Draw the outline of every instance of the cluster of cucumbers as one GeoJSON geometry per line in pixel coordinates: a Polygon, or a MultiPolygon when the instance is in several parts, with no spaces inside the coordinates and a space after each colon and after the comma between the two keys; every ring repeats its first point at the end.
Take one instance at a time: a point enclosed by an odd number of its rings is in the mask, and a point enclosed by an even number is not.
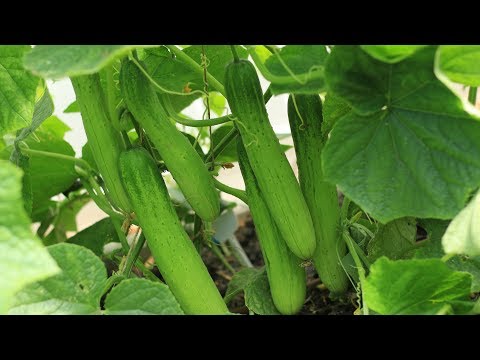
{"type": "MultiPolygon", "coordinates": [[[[348,280],[339,260],[345,253],[345,247],[338,238],[339,211],[335,186],[323,181],[320,157],[324,140],[321,132],[322,104],[319,95],[289,95],[288,112],[299,170],[299,183],[270,124],[256,70],[248,60],[235,59],[225,68],[225,93],[233,115],[234,125],[239,133],[237,144],[240,168],[244,179],[249,205],[263,253],[273,301],[280,313],[295,314],[302,308],[306,294],[306,275],[302,262],[312,260],[322,281],[331,292],[341,294],[347,290],[348,280]]],[[[143,231],[162,276],[186,314],[227,314],[228,309],[199,254],[179,220],[156,162],[143,147],[128,148],[120,132],[111,125],[107,104],[98,74],[78,76],[72,79],[89,143],[98,169],[113,206],[129,214],[133,213],[143,231]]],[[[219,216],[220,202],[213,178],[203,160],[187,139],[170,120],[167,112],[154,87],[134,62],[127,60],[122,63],[120,74],[120,87],[125,106],[148,136],[194,211],[204,221],[211,222],[219,216]]]]}

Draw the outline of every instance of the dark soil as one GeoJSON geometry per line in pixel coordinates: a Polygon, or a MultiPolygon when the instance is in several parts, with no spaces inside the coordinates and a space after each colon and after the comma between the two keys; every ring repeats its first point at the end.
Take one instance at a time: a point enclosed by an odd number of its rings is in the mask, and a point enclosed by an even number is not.
{"type": "MultiPolygon", "coordinates": [[[[343,298],[334,300],[329,298],[329,291],[324,287],[315,271],[313,266],[306,267],[307,273],[307,292],[305,304],[299,314],[304,315],[352,315],[357,308],[356,301],[356,294],[353,292],[349,293],[343,298]]],[[[260,267],[264,265],[262,256],[252,219],[249,213],[243,219],[239,219],[239,227],[236,232],[237,239],[245,251],[251,262],[256,267],[260,267]]],[[[211,250],[205,248],[202,252],[202,256],[222,296],[225,295],[226,290],[232,274],[211,250]]],[[[243,295],[240,295],[230,302],[229,307],[230,311],[237,313],[248,313],[248,309],[244,305],[243,295]]],[[[230,265],[235,269],[239,269],[242,267],[234,256],[226,257],[230,265]]]]}

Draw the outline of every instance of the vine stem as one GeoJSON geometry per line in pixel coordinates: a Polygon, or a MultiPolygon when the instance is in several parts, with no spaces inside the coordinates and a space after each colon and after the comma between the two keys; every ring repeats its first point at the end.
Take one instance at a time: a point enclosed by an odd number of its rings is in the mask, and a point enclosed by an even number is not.
{"type": "MultiPolygon", "coordinates": [[[[203,75],[204,68],[189,56],[186,54],[175,45],[166,45],[167,48],[174,53],[177,58],[181,60],[189,66],[193,70],[203,75]]],[[[207,78],[210,85],[212,86],[226,98],[226,95],[224,87],[217,79],[207,72],[207,78]]]]}
{"type": "Polygon", "coordinates": [[[260,70],[262,74],[268,81],[273,82],[277,84],[282,84],[284,85],[300,83],[300,84],[304,84],[308,81],[319,79],[323,77],[323,71],[317,71],[299,74],[294,77],[290,76],[280,76],[272,74],[269,70],[264,64],[259,56],[256,51],[256,46],[247,46],[249,53],[258,69],[260,70]]]}
{"type": "Polygon", "coordinates": [[[116,218],[112,218],[112,222],[117,233],[117,235],[119,239],[122,246],[122,248],[125,254],[128,254],[130,249],[125,233],[122,228],[122,222],[120,219],[116,218]]]}
{"type": "Polygon", "coordinates": [[[238,55],[237,51],[235,47],[235,45],[230,45],[230,47],[234,60],[234,62],[239,62],[240,60],[239,56],[238,55]]]}
{"type": "Polygon", "coordinates": [[[92,169],[89,163],[83,159],[77,158],[67,155],[56,153],[37,150],[31,149],[24,146],[20,147],[22,153],[25,155],[35,156],[46,157],[62,160],[73,162],[87,171],[91,171],[92,169]]]}
{"type": "Polygon", "coordinates": [[[366,279],[364,266],[357,253],[353,244],[353,240],[347,230],[345,229],[343,232],[342,236],[347,246],[357,268],[359,275],[361,292],[362,296],[362,309],[364,315],[369,315],[368,307],[364,297],[364,287],[366,279]]]}
{"type": "Polygon", "coordinates": [[[471,104],[475,106],[476,105],[477,91],[477,87],[470,87],[469,89],[468,96],[468,100],[471,104]]]}
{"type": "Polygon", "coordinates": [[[219,190],[223,192],[227,193],[236,197],[244,202],[248,204],[248,199],[245,191],[231,187],[218,181],[214,176],[213,178],[215,187],[219,190]]]}
{"type": "Polygon", "coordinates": [[[139,229],[136,236],[135,241],[130,248],[125,265],[124,270],[123,268],[123,273],[127,277],[129,277],[133,266],[135,263],[144,245],[146,240],[145,236],[143,232],[139,235],[138,236],[138,232],[140,232],[140,229],[139,229]]]}

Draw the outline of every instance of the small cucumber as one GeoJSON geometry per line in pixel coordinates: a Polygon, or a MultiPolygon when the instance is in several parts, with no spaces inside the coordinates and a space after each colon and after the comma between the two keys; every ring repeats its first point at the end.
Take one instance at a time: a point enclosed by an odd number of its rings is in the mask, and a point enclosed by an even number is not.
{"type": "Polygon", "coordinates": [[[131,211],[130,203],[123,187],[118,168],[118,160],[120,153],[127,148],[120,133],[113,127],[108,114],[106,103],[98,73],[91,75],[84,75],[70,78],[74,89],[81,113],[82,119],[90,148],[99,172],[103,179],[106,187],[112,200],[117,207],[127,212],[131,211]]]}
{"type": "Polygon", "coordinates": [[[205,221],[212,221],[218,217],[220,209],[219,196],[214,185],[213,179],[201,158],[185,136],[170,121],[168,115],[162,106],[153,86],[137,66],[131,60],[122,64],[120,79],[121,90],[127,106],[129,110],[137,121],[143,127],[164,161],[168,169],[182,191],[186,199],[198,215],[205,221]]]}
{"type": "Polygon", "coordinates": [[[317,245],[313,260],[320,278],[330,292],[338,295],[344,293],[348,288],[349,282],[346,274],[341,265],[341,260],[346,252],[346,246],[338,231],[340,214],[336,186],[324,181],[321,159],[321,153],[323,148],[322,121],[322,104],[319,95],[307,95],[297,94],[289,96],[288,103],[288,116],[296,154],[300,185],[311,214],[316,234],[317,245]]]}
{"type": "Polygon", "coordinates": [[[235,123],[240,133],[249,160],[265,202],[283,238],[293,253],[302,259],[310,259],[313,255],[316,247],[315,232],[308,208],[296,178],[290,165],[269,122],[258,77],[254,67],[248,60],[238,60],[227,65],[225,77],[225,89],[228,102],[235,117],[235,123]]]}
{"type": "Polygon", "coordinates": [[[245,186],[249,202],[250,210],[254,221],[256,233],[257,233],[266,267],[272,298],[277,309],[283,314],[288,315],[297,313],[304,304],[306,292],[306,277],[304,268],[301,265],[302,261],[291,252],[286,244],[283,240],[276,226],[264,201],[246,154],[244,146],[238,139],[237,146],[240,167],[245,182],[245,186]]]}
{"type": "Polygon", "coordinates": [[[162,177],[152,157],[142,148],[136,148],[122,153],[119,160],[120,169],[125,187],[140,225],[145,234],[149,246],[159,269],[167,284],[183,309],[188,314],[226,314],[228,310],[206,267],[180,222],[174,208],[162,177]]]}

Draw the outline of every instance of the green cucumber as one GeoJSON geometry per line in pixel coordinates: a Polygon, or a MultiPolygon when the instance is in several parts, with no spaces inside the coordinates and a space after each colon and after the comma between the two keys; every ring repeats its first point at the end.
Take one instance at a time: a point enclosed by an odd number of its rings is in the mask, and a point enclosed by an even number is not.
{"type": "Polygon", "coordinates": [[[315,233],[309,210],[292,169],[269,122],[258,77],[254,67],[247,59],[233,62],[226,66],[225,83],[225,89],[228,102],[235,117],[234,121],[239,131],[246,150],[247,155],[265,202],[283,238],[292,252],[301,259],[309,259],[313,256],[316,246],[315,233]]]}
{"type": "Polygon", "coordinates": [[[322,133],[322,104],[319,95],[304,95],[298,94],[289,96],[288,103],[288,116],[296,154],[300,185],[305,199],[309,208],[316,235],[317,245],[313,260],[314,264],[323,283],[333,294],[343,294],[348,288],[348,278],[341,264],[341,260],[346,252],[346,246],[339,232],[340,211],[338,201],[336,186],[324,181],[321,159],[320,155],[324,145],[324,141],[322,133]]]}
{"type": "Polygon", "coordinates": [[[120,153],[127,148],[120,133],[113,127],[108,114],[105,97],[101,85],[98,73],[91,75],[85,75],[71,78],[72,83],[80,110],[84,127],[92,154],[98,170],[104,181],[107,190],[114,205],[119,208],[127,212],[131,211],[130,203],[122,184],[118,168],[118,160],[120,153]]]}
{"type": "Polygon", "coordinates": [[[248,159],[243,143],[239,139],[237,143],[237,148],[240,167],[245,184],[250,210],[252,215],[265,263],[270,286],[270,290],[274,304],[279,311],[283,314],[288,315],[297,313],[302,307],[305,301],[306,289],[306,277],[304,268],[301,265],[302,261],[291,252],[286,244],[283,240],[276,226],[264,201],[248,159]]]}
{"type": "Polygon", "coordinates": [[[204,263],[181,224],[175,211],[165,184],[155,162],[144,148],[135,148],[122,153],[119,160],[120,169],[125,187],[140,225],[144,233],[157,265],[165,281],[183,309],[188,314],[226,314],[228,310],[204,263]]]}
{"type": "Polygon", "coordinates": [[[219,216],[220,209],[219,196],[215,188],[213,179],[201,158],[185,136],[171,123],[168,115],[161,104],[154,87],[136,65],[132,61],[122,63],[120,78],[121,90],[128,108],[138,122],[145,130],[149,138],[155,146],[185,197],[196,213],[205,221],[212,221],[219,216]]]}

